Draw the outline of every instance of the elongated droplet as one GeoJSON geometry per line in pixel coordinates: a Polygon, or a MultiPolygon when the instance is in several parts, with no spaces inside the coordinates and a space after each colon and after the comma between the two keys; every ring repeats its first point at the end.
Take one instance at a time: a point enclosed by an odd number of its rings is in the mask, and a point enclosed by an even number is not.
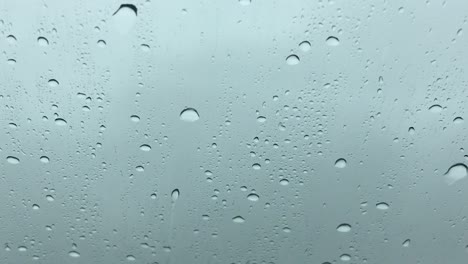
{"type": "Polygon", "coordinates": [[[7,162],[11,164],[19,164],[20,160],[16,157],[12,156],[8,156],[7,158],[7,162]]]}

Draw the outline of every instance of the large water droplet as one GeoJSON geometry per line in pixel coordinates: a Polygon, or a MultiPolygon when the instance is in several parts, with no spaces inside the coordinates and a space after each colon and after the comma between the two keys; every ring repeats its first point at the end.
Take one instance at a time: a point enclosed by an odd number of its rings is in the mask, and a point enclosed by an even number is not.
{"type": "Polygon", "coordinates": [[[389,209],[389,205],[388,204],[384,202],[381,202],[376,204],[376,208],[380,210],[385,210],[389,209]]]}
{"type": "Polygon", "coordinates": [[[298,56],[294,54],[290,55],[286,58],[286,63],[289,65],[295,65],[299,64],[300,60],[298,56]]]}
{"type": "Polygon", "coordinates": [[[6,37],[8,43],[11,44],[15,44],[17,41],[16,37],[13,35],[8,35],[7,38],[6,37]]]}
{"type": "Polygon", "coordinates": [[[80,253],[76,251],[70,251],[68,254],[69,256],[73,258],[77,258],[80,257],[80,253]]]}
{"type": "Polygon", "coordinates": [[[49,41],[44,37],[38,37],[37,42],[39,46],[47,46],[49,45],[49,41]]]}
{"type": "Polygon", "coordinates": [[[40,208],[41,207],[37,204],[33,204],[32,207],[33,210],[39,210],[40,208]]]}
{"type": "Polygon", "coordinates": [[[53,196],[51,195],[46,195],[46,200],[50,202],[53,202],[55,200],[53,196]]]}
{"type": "Polygon", "coordinates": [[[175,202],[179,197],[180,193],[179,189],[174,189],[171,194],[172,201],[175,202]]]}
{"type": "Polygon", "coordinates": [[[139,122],[140,121],[140,117],[136,115],[132,115],[130,118],[131,121],[134,122],[139,122]]]}
{"type": "Polygon", "coordinates": [[[436,104],[433,105],[429,107],[430,112],[435,113],[440,113],[442,111],[442,107],[440,105],[436,104]]]}
{"type": "Polygon", "coordinates": [[[113,15],[112,20],[112,25],[115,30],[121,34],[127,34],[132,28],[135,23],[137,15],[137,7],[131,4],[122,4],[118,9],[113,15]]]}
{"type": "Polygon", "coordinates": [[[252,168],[255,170],[260,170],[261,169],[261,165],[257,163],[256,163],[252,165],[252,168]]]}
{"type": "Polygon", "coordinates": [[[16,157],[12,156],[8,156],[7,158],[7,162],[11,164],[19,164],[20,160],[16,157]]]}
{"type": "Polygon", "coordinates": [[[180,114],[180,120],[188,122],[194,122],[198,120],[199,120],[199,115],[196,109],[192,108],[185,108],[180,114]]]}
{"type": "Polygon", "coordinates": [[[140,150],[145,151],[146,152],[151,150],[151,146],[146,144],[144,144],[140,146],[140,150]]]}
{"type": "Polygon", "coordinates": [[[460,180],[464,178],[468,175],[468,169],[466,165],[461,163],[457,163],[457,164],[451,166],[444,175],[446,183],[449,185],[451,185],[460,180]]]}
{"type": "Polygon", "coordinates": [[[23,246],[19,246],[18,249],[19,252],[26,252],[27,251],[27,247],[23,246]]]}
{"type": "Polygon", "coordinates": [[[51,79],[48,81],[48,85],[51,87],[56,87],[60,84],[59,83],[56,79],[51,79]]]}
{"type": "Polygon", "coordinates": [[[350,261],[351,260],[351,256],[347,254],[342,254],[340,257],[341,260],[344,261],[350,261]]]}
{"type": "Polygon", "coordinates": [[[67,124],[66,120],[61,118],[56,118],[55,120],[55,124],[59,126],[66,126],[67,124]]]}
{"type": "Polygon", "coordinates": [[[240,216],[235,216],[237,217],[232,218],[233,222],[236,223],[244,223],[245,221],[245,219],[244,218],[240,216]]]}
{"type": "Polygon", "coordinates": [[[300,51],[307,52],[311,49],[311,45],[309,41],[304,41],[299,44],[299,48],[302,50],[300,51]]]}
{"type": "Polygon", "coordinates": [[[345,168],[347,165],[347,161],[345,159],[341,158],[337,160],[336,159],[335,166],[335,167],[340,168],[345,168]]]}
{"type": "Polygon", "coordinates": [[[257,194],[253,193],[252,193],[247,196],[248,200],[255,202],[259,200],[259,196],[257,194]]]}
{"type": "Polygon", "coordinates": [[[41,162],[44,163],[49,163],[50,159],[46,156],[41,156],[40,159],[41,162]]]}
{"type": "Polygon", "coordinates": [[[461,117],[456,117],[453,121],[453,123],[459,125],[457,124],[462,124],[464,121],[465,120],[461,117]]]}
{"type": "Polygon", "coordinates": [[[341,224],[337,227],[337,231],[340,232],[347,233],[345,232],[350,232],[351,230],[351,225],[344,223],[346,224],[341,224]]]}
{"type": "Polygon", "coordinates": [[[327,45],[332,46],[337,46],[341,43],[340,42],[338,38],[334,36],[331,36],[327,38],[326,41],[327,45]]]}

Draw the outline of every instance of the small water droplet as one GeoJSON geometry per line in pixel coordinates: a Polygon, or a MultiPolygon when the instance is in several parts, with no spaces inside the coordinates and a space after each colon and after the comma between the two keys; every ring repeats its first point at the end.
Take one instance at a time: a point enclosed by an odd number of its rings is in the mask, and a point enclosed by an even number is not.
{"type": "Polygon", "coordinates": [[[33,204],[32,207],[33,210],[39,210],[40,208],[41,207],[37,204],[33,204]]]}
{"type": "Polygon", "coordinates": [[[136,115],[132,115],[130,118],[131,121],[134,122],[139,122],[140,121],[140,117],[136,115]]]}
{"type": "Polygon", "coordinates": [[[336,159],[335,166],[337,168],[345,168],[347,165],[347,161],[345,159],[341,158],[337,160],[336,159]]]}
{"type": "Polygon", "coordinates": [[[70,251],[68,254],[69,256],[73,258],[77,258],[80,257],[80,253],[76,251],[70,251]]]}
{"type": "Polygon", "coordinates": [[[20,160],[16,157],[12,156],[8,156],[7,158],[7,162],[11,164],[19,164],[20,162],[20,160]]]}
{"type": "Polygon", "coordinates": [[[157,194],[156,193],[152,193],[150,196],[151,199],[156,199],[157,198],[157,194]]]}
{"type": "Polygon", "coordinates": [[[311,49],[311,43],[308,41],[304,41],[299,44],[299,48],[302,50],[300,51],[307,52],[311,49]]]}
{"type": "Polygon", "coordinates": [[[410,127],[408,130],[408,132],[410,135],[414,135],[415,133],[415,128],[414,127],[410,127]]]}
{"type": "Polygon", "coordinates": [[[388,204],[384,202],[381,202],[376,204],[376,208],[379,210],[385,210],[389,209],[389,205],[388,204]]]}
{"type": "Polygon", "coordinates": [[[299,64],[300,60],[300,59],[297,55],[293,54],[291,55],[289,55],[286,59],[286,63],[289,65],[295,65],[299,64]]]}
{"type": "Polygon", "coordinates": [[[464,121],[465,120],[461,117],[456,117],[453,121],[453,123],[459,125],[457,124],[462,124],[464,121]]]}
{"type": "Polygon", "coordinates": [[[140,165],[141,166],[138,166],[135,168],[137,172],[143,172],[144,171],[144,167],[140,165]]]}
{"type": "Polygon", "coordinates": [[[468,169],[466,165],[462,163],[458,163],[451,166],[444,175],[445,180],[448,185],[451,185],[460,180],[464,178],[468,175],[468,169]]]}
{"type": "Polygon", "coordinates": [[[350,261],[351,260],[351,256],[347,254],[342,254],[340,257],[341,260],[344,261],[350,261]]]}
{"type": "Polygon", "coordinates": [[[180,120],[188,122],[194,122],[198,120],[199,120],[199,115],[196,109],[192,108],[185,108],[180,114],[180,120]]]}
{"type": "Polygon", "coordinates": [[[18,249],[19,252],[26,252],[27,251],[27,247],[23,246],[19,246],[18,249]]]}
{"type": "Polygon", "coordinates": [[[140,47],[143,52],[148,52],[150,50],[150,46],[146,44],[141,44],[140,47]]]}
{"type": "Polygon", "coordinates": [[[46,200],[50,202],[53,202],[55,200],[53,196],[51,195],[46,195],[46,200]]]}
{"type": "Polygon", "coordinates": [[[409,247],[410,245],[411,240],[410,239],[406,239],[403,243],[402,246],[405,247],[409,247]]]}
{"type": "Polygon", "coordinates": [[[16,60],[14,59],[8,59],[7,62],[9,65],[13,65],[16,64],[16,60]]]}
{"type": "Polygon", "coordinates": [[[260,117],[257,117],[257,121],[260,123],[264,123],[266,121],[266,117],[262,116],[258,116],[260,117]]]}
{"type": "Polygon", "coordinates": [[[134,261],[137,259],[132,255],[127,255],[126,257],[127,261],[134,261]]]}
{"type": "Polygon", "coordinates": [[[44,163],[49,163],[50,159],[46,156],[41,156],[40,159],[41,162],[44,163]]]}
{"type": "Polygon", "coordinates": [[[174,189],[171,194],[171,197],[173,202],[177,201],[180,195],[180,193],[179,189],[174,189]]]}
{"type": "Polygon", "coordinates": [[[232,218],[232,221],[235,223],[244,223],[245,221],[245,219],[244,218],[240,216],[235,216],[237,217],[232,218]]]}
{"type": "Polygon", "coordinates": [[[48,81],[48,85],[51,87],[56,87],[60,84],[59,83],[56,79],[51,79],[48,81]]]}
{"type": "Polygon", "coordinates": [[[41,46],[47,46],[49,45],[49,41],[44,37],[38,37],[37,40],[38,45],[41,46]]]}
{"type": "Polygon", "coordinates": [[[97,43],[98,47],[103,48],[106,46],[106,42],[103,40],[98,40],[97,43]]]}
{"type": "Polygon", "coordinates": [[[151,150],[151,146],[146,144],[144,144],[140,146],[140,150],[145,151],[146,152],[151,150]]]}
{"type": "Polygon", "coordinates": [[[351,231],[351,225],[344,223],[345,224],[341,224],[336,228],[338,232],[346,233],[351,231]]]}
{"type": "Polygon", "coordinates": [[[326,40],[327,45],[332,46],[338,46],[340,43],[339,39],[337,37],[333,36],[329,36],[326,40]]]}
{"type": "Polygon", "coordinates": [[[289,185],[289,180],[285,179],[281,179],[279,183],[281,184],[279,185],[285,186],[289,185]]]}
{"type": "Polygon", "coordinates": [[[259,200],[259,196],[257,194],[253,193],[252,193],[247,196],[248,200],[255,202],[259,200]]]}
{"type": "Polygon", "coordinates": [[[442,107],[440,105],[436,104],[433,105],[429,107],[429,111],[433,113],[440,113],[442,111],[442,107]]]}
{"type": "Polygon", "coordinates": [[[257,163],[256,163],[252,165],[252,168],[255,170],[260,170],[261,169],[261,165],[257,163]]]}

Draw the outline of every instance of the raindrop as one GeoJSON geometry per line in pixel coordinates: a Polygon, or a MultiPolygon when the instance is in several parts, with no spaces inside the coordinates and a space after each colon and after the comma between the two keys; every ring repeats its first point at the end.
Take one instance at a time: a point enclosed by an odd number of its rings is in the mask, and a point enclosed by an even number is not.
{"type": "Polygon", "coordinates": [[[338,46],[340,43],[339,39],[337,37],[331,36],[327,38],[326,41],[327,45],[332,46],[338,46]]]}
{"type": "Polygon", "coordinates": [[[40,206],[36,204],[33,204],[32,207],[33,210],[39,210],[40,208],[40,206]]]}
{"type": "Polygon", "coordinates": [[[51,79],[48,81],[48,85],[51,87],[56,87],[60,84],[59,83],[56,79],[51,79]]]}
{"type": "Polygon", "coordinates": [[[19,252],[23,252],[27,251],[27,247],[23,246],[19,246],[18,249],[19,252]]]}
{"type": "Polygon", "coordinates": [[[141,166],[138,166],[135,168],[137,172],[143,172],[144,171],[144,167],[140,165],[141,166]]]}
{"type": "Polygon", "coordinates": [[[132,255],[127,255],[126,258],[128,261],[134,261],[137,259],[132,255]]]}
{"type": "Polygon", "coordinates": [[[345,159],[341,158],[337,160],[336,159],[335,166],[337,168],[345,168],[347,165],[347,161],[345,159]]]}
{"type": "Polygon", "coordinates": [[[16,64],[16,60],[14,59],[8,59],[7,62],[9,65],[13,65],[16,64]]]}
{"type": "Polygon", "coordinates": [[[144,144],[140,146],[140,150],[145,151],[146,152],[151,150],[151,146],[146,144],[144,144]]]}
{"type": "Polygon", "coordinates": [[[131,4],[122,4],[118,9],[118,10],[114,12],[112,21],[113,23],[113,27],[121,34],[125,34],[129,32],[132,28],[136,20],[137,14],[137,7],[131,4]]]}
{"type": "Polygon", "coordinates": [[[279,183],[281,184],[279,185],[285,186],[289,185],[289,180],[285,179],[281,179],[279,183]]]}
{"type": "Polygon", "coordinates": [[[376,208],[380,210],[385,210],[389,209],[389,205],[388,204],[384,202],[381,202],[376,204],[376,208]]]}
{"type": "Polygon", "coordinates": [[[408,132],[410,135],[414,135],[415,133],[415,128],[414,127],[410,127],[408,130],[408,132]]]}
{"type": "Polygon", "coordinates": [[[299,44],[299,48],[302,50],[300,51],[307,52],[311,49],[311,43],[308,41],[304,41],[299,44]]]}
{"type": "Polygon", "coordinates": [[[130,118],[131,121],[135,122],[139,122],[140,121],[140,117],[136,115],[132,115],[130,118]]]}
{"type": "Polygon", "coordinates": [[[171,194],[172,201],[174,202],[179,198],[180,194],[180,193],[179,189],[174,189],[171,194]]]}
{"type": "Polygon", "coordinates": [[[157,194],[156,193],[152,193],[150,196],[151,199],[156,199],[157,198],[157,194]]]}
{"type": "Polygon", "coordinates": [[[336,228],[338,232],[346,233],[351,231],[351,225],[344,223],[346,224],[341,224],[336,228]]]}
{"type": "Polygon", "coordinates": [[[458,163],[451,166],[444,175],[446,183],[449,185],[451,185],[460,180],[464,178],[468,175],[468,169],[466,165],[461,163],[458,163]]]}
{"type": "Polygon", "coordinates": [[[257,121],[261,123],[264,123],[266,121],[266,117],[262,116],[258,116],[260,117],[257,117],[257,121]]]}
{"type": "Polygon", "coordinates": [[[350,261],[351,260],[351,256],[347,254],[342,254],[340,257],[341,260],[344,261],[350,261]]]}
{"type": "Polygon", "coordinates": [[[252,168],[255,170],[260,170],[261,169],[261,165],[257,163],[256,163],[252,165],[252,168]]]}
{"type": "Polygon", "coordinates": [[[290,55],[286,58],[286,63],[289,65],[295,65],[299,64],[300,60],[298,56],[294,54],[290,55]]]}
{"type": "Polygon", "coordinates": [[[259,200],[259,196],[257,194],[253,193],[252,193],[247,196],[248,200],[255,202],[259,200]]]}
{"type": "Polygon", "coordinates": [[[140,46],[142,51],[147,52],[150,50],[150,46],[146,44],[141,44],[140,46]]]}
{"type": "Polygon", "coordinates": [[[8,156],[7,158],[7,162],[11,164],[19,164],[20,160],[16,157],[12,156],[8,156]]]}
{"type": "Polygon", "coordinates": [[[17,41],[16,37],[13,35],[8,35],[7,38],[7,42],[10,44],[15,44],[17,41]]]}
{"type": "Polygon", "coordinates": [[[464,121],[465,120],[461,117],[456,117],[453,121],[454,124],[462,124],[464,121]]]}
{"type": "Polygon", "coordinates": [[[237,217],[232,218],[232,221],[235,223],[244,223],[245,221],[245,219],[244,218],[240,216],[235,216],[237,217]]]}
{"type": "Polygon", "coordinates": [[[55,120],[55,124],[59,126],[63,126],[67,125],[67,124],[66,120],[65,120],[61,118],[56,118],[55,120]]]}
{"type": "Polygon", "coordinates": [[[429,111],[433,113],[440,113],[442,111],[442,107],[440,105],[436,104],[434,105],[433,105],[429,107],[429,111]]]}
{"type": "Polygon", "coordinates": [[[80,257],[80,253],[76,251],[70,251],[68,254],[69,256],[73,258],[77,258],[80,257]]]}
{"type": "Polygon", "coordinates": [[[410,245],[411,240],[410,239],[406,239],[403,243],[402,246],[405,247],[409,247],[410,245]]]}
{"type": "Polygon", "coordinates": [[[185,108],[180,114],[180,120],[188,122],[194,122],[198,120],[199,120],[199,115],[196,109],[192,108],[185,108]]]}
{"type": "Polygon", "coordinates": [[[40,159],[41,162],[44,163],[49,163],[50,159],[46,156],[41,156],[40,159]]]}
{"type": "Polygon", "coordinates": [[[49,41],[44,37],[40,36],[42,37],[38,37],[37,40],[37,42],[39,46],[47,46],[49,45],[49,41]]]}
{"type": "Polygon", "coordinates": [[[103,40],[98,40],[97,43],[98,47],[104,48],[106,46],[106,42],[103,40]]]}
{"type": "Polygon", "coordinates": [[[46,195],[46,200],[50,202],[53,202],[55,200],[53,196],[51,195],[46,195]]]}

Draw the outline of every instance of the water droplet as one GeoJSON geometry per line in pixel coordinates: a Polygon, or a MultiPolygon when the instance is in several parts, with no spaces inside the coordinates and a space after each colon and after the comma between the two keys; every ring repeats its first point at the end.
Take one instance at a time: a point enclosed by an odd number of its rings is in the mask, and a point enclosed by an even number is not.
{"type": "Polygon", "coordinates": [[[456,117],[453,121],[454,124],[462,124],[464,121],[465,120],[461,117],[456,117]]]}
{"type": "Polygon", "coordinates": [[[248,200],[255,202],[259,200],[259,196],[257,194],[253,193],[252,193],[247,196],[248,200]]]}
{"type": "Polygon", "coordinates": [[[251,4],[251,0],[238,0],[239,4],[245,6],[250,5],[251,4]]]}
{"type": "Polygon", "coordinates": [[[66,120],[65,120],[61,118],[56,118],[55,120],[55,124],[59,126],[66,126],[67,124],[66,120]]]}
{"type": "Polygon", "coordinates": [[[180,193],[179,189],[174,189],[171,194],[171,197],[173,202],[177,201],[180,195],[180,193]]]}
{"type": "Polygon", "coordinates": [[[145,151],[146,152],[151,150],[151,146],[146,144],[144,144],[140,146],[140,150],[145,151]]]}
{"type": "Polygon", "coordinates": [[[11,164],[19,164],[20,160],[16,157],[12,156],[8,156],[7,158],[7,162],[11,164]]]}
{"type": "Polygon", "coordinates": [[[56,79],[51,79],[48,81],[48,85],[51,87],[56,87],[60,84],[59,83],[56,79]]]}
{"type": "Polygon", "coordinates": [[[299,48],[302,50],[300,51],[307,52],[311,49],[311,43],[308,41],[304,41],[299,44],[299,48]]]}
{"type": "Polygon", "coordinates": [[[351,256],[347,254],[342,254],[340,257],[341,260],[344,261],[350,261],[351,260],[351,256]]]}
{"type": "Polygon", "coordinates": [[[381,202],[376,204],[376,208],[380,210],[385,210],[389,209],[389,205],[388,204],[384,202],[381,202]]]}
{"type": "Polygon", "coordinates": [[[140,121],[140,117],[136,115],[132,115],[130,118],[131,121],[135,122],[139,122],[140,121]]]}
{"type": "Polygon", "coordinates": [[[17,41],[16,37],[13,35],[8,35],[7,38],[6,37],[8,43],[11,44],[15,44],[17,41]]]}
{"type": "Polygon", "coordinates": [[[339,39],[337,37],[333,36],[329,36],[326,40],[327,45],[332,46],[338,46],[340,43],[339,39]]]}
{"type": "Polygon", "coordinates": [[[36,204],[33,204],[32,207],[33,210],[39,210],[40,208],[40,206],[36,204]]]}
{"type": "Polygon", "coordinates": [[[252,165],[252,168],[255,170],[260,170],[261,169],[261,165],[257,163],[256,163],[252,165]]]}
{"type": "Polygon", "coordinates": [[[245,219],[244,218],[240,216],[235,216],[237,217],[232,218],[233,222],[236,223],[244,223],[245,221],[245,219]]]}
{"type": "Polygon", "coordinates": [[[285,186],[289,185],[289,180],[285,179],[281,179],[279,183],[281,184],[279,185],[285,186]]]}
{"type": "Polygon", "coordinates": [[[430,112],[435,113],[440,113],[442,111],[442,107],[440,105],[436,104],[433,105],[429,107],[430,112]]]}
{"type": "Polygon", "coordinates": [[[152,193],[150,196],[151,199],[156,199],[157,198],[157,194],[156,193],[152,193]]]}
{"type": "Polygon", "coordinates": [[[291,229],[288,227],[284,227],[282,230],[284,231],[282,232],[289,233],[291,232],[291,229]]]}
{"type": "Polygon", "coordinates": [[[415,133],[415,128],[414,127],[410,127],[408,130],[408,132],[410,135],[414,135],[415,133]]]}
{"type": "Polygon", "coordinates": [[[199,120],[199,115],[196,109],[192,108],[185,108],[180,114],[180,120],[188,122],[194,122],[198,120],[199,120]]]}
{"type": "Polygon", "coordinates": [[[8,59],[7,62],[9,65],[13,65],[16,64],[16,60],[14,59],[8,59]]]}
{"type": "Polygon", "coordinates": [[[137,7],[131,4],[122,4],[118,9],[113,15],[112,20],[113,25],[112,25],[115,30],[121,34],[127,34],[132,28],[135,23],[137,15],[137,7]]]}
{"type": "Polygon", "coordinates": [[[106,42],[103,40],[98,40],[97,43],[98,47],[103,48],[106,46],[106,42]]]}
{"type": "Polygon", "coordinates": [[[150,46],[146,44],[141,44],[140,47],[143,52],[148,52],[150,50],[150,46]]]}
{"type": "Polygon", "coordinates": [[[27,247],[23,246],[19,246],[18,249],[19,252],[26,252],[27,251],[27,247]]]}
{"type": "Polygon", "coordinates": [[[50,159],[46,156],[41,156],[40,159],[41,162],[44,163],[49,163],[50,159]]]}
{"type": "Polygon", "coordinates": [[[295,65],[299,64],[300,60],[298,56],[294,54],[290,55],[286,58],[286,63],[289,65],[295,65]]]}
{"type": "Polygon", "coordinates": [[[341,158],[337,160],[336,159],[335,166],[337,168],[345,168],[347,165],[347,161],[345,159],[341,158]]]}
{"type": "Polygon", "coordinates": [[[38,45],[41,46],[47,46],[49,45],[49,41],[44,37],[38,37],[37,40],[38,45]]]}
{"type": "Polygon", "coordinates": [[[46,195],[46,200],[50,202],[53,202],[55,200],[53,196],[51,195],[46,195]]]}
{"type": "Polygon", "coordinates": [[[257,117],[257,121],[261,123],[264,123],[266,121],[266,117],[262,116],[258,116],[260,117],[257,117]]]}
{"type": "Polygon", "coordinates": [[[76,251],[70,251],[68,254],[69,256],[73,258],[77,258],[80,257],[80,253],[76,251]]]}
{"type": "Polygon", "coordinates": [[[134,261],[137,259],[132,255],[127,255],[126,257],[127,261],[134,261]]]}
{"type": "Polygon", "coordinates": [[[464,178],[468,175],[468,169],[466,165],[461,163],[458,163],[451,166],[444,175],[446,183],[449,185],[451,185],[460,180],[464,178]]]}
{"type": "Polygon", "coordinates": [[[337,227],[337,231],[340,232],[346,233],[351,231],[351,225],[344,223],[346,224],[341,224],[337,227]]]}
{"type": "Polygon", "coordinates": [[[411,240],[410,239],[406,239],[403,243],[402,246],[405,247],[409,247],[410,245],[411,240]]]}
{"type": "Polygon", "coordinates": [[[144,167],[140,165],[141,166],[138,166],[135,168],[137,172],[143,172],[144,171],[144,167]]]}

